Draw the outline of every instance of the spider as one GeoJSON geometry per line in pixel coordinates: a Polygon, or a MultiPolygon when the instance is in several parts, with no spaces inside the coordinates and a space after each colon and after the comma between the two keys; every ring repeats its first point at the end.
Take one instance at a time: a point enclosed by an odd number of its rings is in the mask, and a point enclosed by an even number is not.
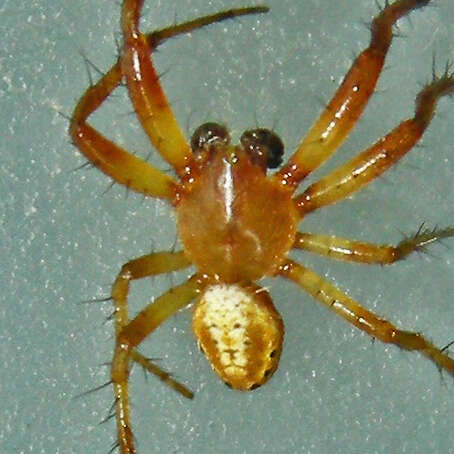
{"type": "Polygon", "coordinates": [[[309,213],[347,197],[382,174],[406,154],[419,140],[432,119],[439,97],[454,93],[454,76],[447,67],[443,75],[434,77],[417,95],[414,117],[404,121],[369,148],[296,195],[300,182],[333,154],[355,125],[374,90],[393,37],[392,26],[402,17],[429,4],[431,0],[399,0],[386,4],[371,22],[371,43],[354,61],[342,84],[286,164],[281,166],[284,147],[280,138],[271,129],[259,128],[244,132],[238,145],[232,145],[226,126],[208,122],[195,129],[189,144],[185,139],[166,99],[150,55],[165,40],[229,18],[244,15],[266,13],[269,8],[262,6],[233,9],[146,34],[140,32],[139,23],[143,0],[124,0],[122,10],[123,49],[116,63],[82,95],[71,118],[70,134],[75,144],[91,163],[117,182],[138,193],[167,200],[176,211],[181,251],[151,253],[130,261],[123,266],[112,287],[116,340],[111,371],[117,424],[118,446],[122,454],[136,453],[131,425],[128,381],[132,362],[138,363],[186,397],[192,397],[191,391],[172,378],[137,350],[142,341],[170,316],[195,301],[192,326],[199,345],[220,378],[231,387],[240,390],[251,390],[265,383],[277,368],[283,344],[284,326],[268,292],[255,283],[263,277],[280,276],[292,281],[318,301],[372,337],[407,350],[416,350],[431,360],[441,369],[454,375],[454,359],[448,356],[447,347],[438,348],[420,334],[402,330],[368,310],[311,270],[288,258],[289,250],[299,249],[346,261],[370,264],[391,264],[437,240],[454,235],[454,228],[428,230],[421,229],[395,246],[373,244],[342,238],[298,231],[297,225],[309,213]],[[177,180],[111,142],[87,123],[87,119],[124,80],[141,125],[156,150],[174,169],[177,180]],[[131,319],[126,301],[132,280],[186,268],[194,264],[198,271],[183,283],[170,289],[131,319]],[[279,168],[276,172],[269,174],[268,169],[279,168]]]}

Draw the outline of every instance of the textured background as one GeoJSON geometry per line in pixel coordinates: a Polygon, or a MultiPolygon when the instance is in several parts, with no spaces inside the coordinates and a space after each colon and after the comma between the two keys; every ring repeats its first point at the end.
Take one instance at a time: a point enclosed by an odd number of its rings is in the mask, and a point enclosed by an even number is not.
{"type": "MultiPolygon", "coordinates": [[[[69,114],[88,83],[80,50],[103,70],[115,60],[120,7],[113,0],[5,1],[0,5],[0,29],[3,44],[0,53],[0,246],[1,250],[0,341],[1,378],[0,445],[1,453],[106,453],[114,440],[114,424],[97,425],[107,414],[112,401],[111,389],[77,398],[79,394],[109,380],[109,370],[99,365],[111,359],[113,327],[104,321],[111,311],[110,305],[80,305],[79,301],[106,295],[122,263],[147,251],[171,248],[176,238],[171,211],[161,202],[143,199],[116,186],[106,193],[110,181],[96,170],[72,171],[85,161],[68,142],[67,123],[55,110],[69,114]]],[[[191,311],[185,311],[160,328],[143,347],[145,354],[162,359],[162,364],[196,392],[195,400],[188,402],[155,380],[135,371],[132,378],[133,422],[141,453],[271,453],[378,452],[441,453],[454,452],[454,380],[416,354],[409,354],[370,340],[285,281],[266,282],[287,325],[286,343],[279,370],[266,386],[248,394],[231,391],[216,378],[196,346],[189,328],[191,311]]],[[[242,130],[258,124],[277,129],[291,152],[340,82],[355,54],[368,42],[367,23],[376,11],[374,0],[323,1],[267,0],[272,13],[217,25],[164,45],[156,58],[168,95],[185,131],[190,131],[207,118],[226,122],[236,139],[242,130]]],[[[453,225],[454,103],[444,99],[423,143],[392,171],[352,199],[309,216],[301,228],[379,242],[396,242],[424,221],[431,225],[453,225]]],[[[331,262],[304,254],[297,256],[371,309],[407,329],[421,331],[440,346],[454,339],[454,263],[453,240],[430,248],[431,255],[416,256],[392,267],[369,267],[331,262]]],[[[439,65],[454,57],[454,4],[449,0],[436,0],[436,8],[427,8],[400,22],[401,38],[395,40],[378,92],[359,125],[340,152],[316,176],[359,151],[412,112],[416,92],[430,76],[432,55],[436,52],[439,65]]],[[[144,155],[151,149],[136,123],[124,91],[120,91],[92,123],[130,149],[144,155]]],[[[148,1],[142,28],[151,29],[244,3],[237,0],[148,1]]],[[[183,277],[174,274],[135,284],[132,294],[133,307],[137,309],[183,277]]]]}

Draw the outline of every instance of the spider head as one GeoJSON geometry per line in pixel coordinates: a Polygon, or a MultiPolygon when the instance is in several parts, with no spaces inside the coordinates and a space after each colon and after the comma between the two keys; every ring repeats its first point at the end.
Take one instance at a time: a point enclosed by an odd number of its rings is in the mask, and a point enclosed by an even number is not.
{"type": "MultiPolygon", "coordinates": [[[[282,141],[277,134],[268,129],[261,128],[244,131],[240,139],[241,146],[239,148],[246,154],[253,164],[258,165],[266,173],[267,169],[272,169],[278,167],[282,162],[282,158],[284,151],[284,146],[282,141]]],[[[227,150],[230,143],[230,134],[225,126],[212,122],[201,124],[194,132],[191,139],[191,147],[197,159],[203,161],[207,160],[210,155],[217,150],[227,150]]]]}

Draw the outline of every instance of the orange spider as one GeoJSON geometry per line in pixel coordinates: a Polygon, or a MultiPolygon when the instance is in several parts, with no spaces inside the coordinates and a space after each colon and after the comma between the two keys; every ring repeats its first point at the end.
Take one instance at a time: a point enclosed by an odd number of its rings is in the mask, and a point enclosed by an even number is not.
{"type": "Polygon", "coordinates": [[[447,69],[441,77],[436,77],[417,95],[415,114],[363,152],[295,196],[300,182],[334,153],[355,125],[374,90],[393,37],[392,25],[402,17],[428,4],[431,0],[399,0],[385,6],[372,22],[370,45],[356,59],[338,90],[288,162],[275,173],[267,176],[267,170],[281,165],[284,145],[274,132],[266,129],[249,130],[242,135],[239,145],[231,145],[225,126],[207,123],[196,129],[189,145],[183,136],[160,85],[150,54],[166,39],[235,16],[268,12],[265,6],[234,9],[147,34],[139,32],[139,21],[143,0],[124,0],[122,12],[123,50],[115,65],[81,97],[71,118],[70,133],[73,141],[90,162],[117,182],[147,196],[163,198],[175,207],[183,251],[151,253],[126,263],[122,268],[112,288],[116,339],[111,375],[114,391],[119,446],[122,454],[136,453],[131,426],[128,381],[132,361],[139,363],[186,397],[193,397],[189,390],[171,378],[136,349],[154,329],[179,310],[194,301],[193,329],[199,343],[220,378],[235,389],[250,390],[266,382],[277,368],[282,348],[284,329],[282,320],[267,291],[254,283],[265,276],[282,276],[294,282],[320,302],[357,327],[373,337],[406,350],[417,350],[454,376],[454,360],[447,355],[447,348],[437,348],[420,334],[401,330],[363,307],[312,271],[288,258],[290,249],[301,249],[342,260],[372,264],[390,264],[436,240],[454,235],[454,228],[420,232],[395,246],[370,244],[342,238],[299,232],[296,227],[306,214],[347,197],[389,169],[416,144],[431,121],[439,97],[454,93],[454,77],[447,69]],[[124,80],[137,115],[153,146],[175,170],[178,181],[108,140],[87,123],[87,119],[124,80]],[[127,297],[131,280],[185,268],[193,264],[199,270],[184,283],[172,288],[131,319],[128,312],[127,297]]]}

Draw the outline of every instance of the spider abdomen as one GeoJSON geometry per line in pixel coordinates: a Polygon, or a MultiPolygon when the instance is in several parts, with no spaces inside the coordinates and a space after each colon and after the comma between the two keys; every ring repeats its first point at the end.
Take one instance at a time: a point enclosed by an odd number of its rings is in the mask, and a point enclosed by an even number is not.
{"type": "Polygon", "coordinates": [[[241,390],[248,390],[256,388],[268,380],[277,368],[282,348],[284,329],[282,320],[275,308],[268,293],[264,290],[254,285],[243,286],[222,284],[208,287],[195,306],[193,321],[193,329],[201,348],[208,358],[213,368],[223,381],[233,388],[241,390]]]}
{"type": "Polygon", "coordinates": [[[294,241],[297,221],[297,214],[290,194],[269,180],[261,167],[252,163],[242,148],[224,147],[214,151],[212,156],[205,162],[196,180],[186,192],[182,192],[177,208],[179,232],[187,257],[198,267],[199,272],[213,276],[226,283],[252,281],[267,275],[273,275],[286,256],[294,241]]]}

